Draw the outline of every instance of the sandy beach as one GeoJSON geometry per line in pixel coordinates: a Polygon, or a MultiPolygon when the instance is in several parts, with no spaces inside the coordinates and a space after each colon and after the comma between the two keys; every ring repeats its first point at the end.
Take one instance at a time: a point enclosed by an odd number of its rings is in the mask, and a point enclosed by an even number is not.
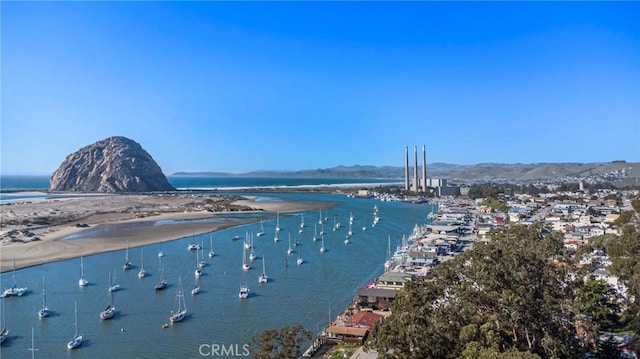
{"type": "Polygon", "coordinates": [[[250,221],[194,222],[155,226],[133,226],[114,232],[110,231],[108,237],[97,234],[69,240],[61,239],[104,224],[211,218],[220,214],[256,211],[271,213],[280,212],[284,213],[329,208],[333,203],[292,201],[256,202],[255,197],[219,196],[208,196],[197,194],[155,194],[151,195],[73,195],[47,199],[20,201],[0,204],[0,271],[5,272],[13,269],[14,255],[16,268],[20,268],[92,254],[125,249],[128,241],[131,248],[211,232],[250,221]]]}

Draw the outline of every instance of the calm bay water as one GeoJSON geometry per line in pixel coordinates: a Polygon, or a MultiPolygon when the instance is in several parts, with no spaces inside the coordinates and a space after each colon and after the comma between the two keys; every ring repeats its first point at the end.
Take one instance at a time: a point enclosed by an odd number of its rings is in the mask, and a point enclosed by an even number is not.
{"type": "MultiPolygon", "coordinates": [[[[31,354],[27,350],[31,345],[30,333],[33,325],[38,357],[113,358],[200,358],[199,347],[204,344],[242,345],[251,341],[251,337],[266,329],[276,329],[286,325],[301,324],[314,333],[326,326],[331,318],[351,302],[358,287],[364,285],[383,272],[383,265],[387,252],[387,237],[391,237],[392,249],[396,246],[403,234],[409,234],[416,223],[424,223],[431,206],[356,198],[327,194],[255,194],[263,201],[275,201],[285,198],[334,202],[338,205],[321,213],[329,219],[324,226],[327,252],[320,254],[320,240],[313,242],[314,224],[320,232],[319,211],[280,214],[280,242],[274,243],[275,215],[264,215],[265,236],[253,238],[257,257],[249,271],[242,271],[242,240],[232,241],[234,235],[244,238],[246,231],[256,233],[260,228],[260,222],[243,225],[212,233],[215,256],[204,269],[205,274],[198,281],[202,291],[197,297],[189,294],[195,283],[196,252],[187,250],[187,244],[193,241],[204,242],[204,254],[208,253],[210,234],[183,238],[170,242],[129,249],[135,268],[123,273],[125,250],[84,257],[85,273],[92,285],[82,288],[77,284],[80,273],[80,258],[37,266],[16,271],[17,285],[29,287],[28,296],[5,298],[6,323],[11,335],[0,349],[1,358],[21,358],[31,354]],[[185,321],[162,329],[175,305],[179,277],[182,281],[189,315],[185,321]],[[112,295],[118,312],[115,319],[101,322],[97,314],[108,304],[108,272],[114,273],[122,289],[112,295]],[[78,303],[78,328],[85,338],[83,347],[68,352],[65,345],[74,335],[74,300],[78,303]],[[48,307],[54,312],[50,318],[38,319],[37,311],[42,305],[42,276],[46,278],[48,307]],[[169,286],[165,291],[155,292],[153,286],[160,279],[158,251],[164,251],[163,263],[169,286]],[[349,245],[343,243],[348,227],[349,212],[354,214],[353,236],[349,245]],[[290,257],[286,255],[288,235],[302,243],[290,257]],[[144,267],[150,275],[142,280],[136,276],[140,266],[141,249],[144,249],[144,267]],[[238,298],[239,286],[246,283],[252,295],[244,301],[238,298]],[[267,284],[257,284],[264,260],[270,280],[267,284]],[[371,227],[374,204],[380,208],[381,221],[375,228],[371,227]],[[331,230],[335,214],[343,227],[335,232],[331,230]],[[301,235],[298,231],[303,214],[306,227],[301,235]],[[295,264],[299,254],[306,260],[300,267],[295,264]]],[[[5,273],[2,278],[2,289],[7,288],[13,281],[13,273],[5,273]]]]}

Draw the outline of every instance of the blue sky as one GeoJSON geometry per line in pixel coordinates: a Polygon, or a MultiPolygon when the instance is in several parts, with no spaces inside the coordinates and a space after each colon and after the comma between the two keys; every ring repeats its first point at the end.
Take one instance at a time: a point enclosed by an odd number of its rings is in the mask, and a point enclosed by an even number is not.
{"type": "Polygon", "coordinates": [[[259,2],[2,2],[1,7],[1,174],[51,174],[71,152],[103,138],[119,134],[139,142],[168,174],[178,171],[213,171],[290,170],[332,167],[338,165],[404,165],[404,146],[427,145],[427,161],[466,164],[485,162],[502,163],[640,161],[640,2],[259,2]]]}

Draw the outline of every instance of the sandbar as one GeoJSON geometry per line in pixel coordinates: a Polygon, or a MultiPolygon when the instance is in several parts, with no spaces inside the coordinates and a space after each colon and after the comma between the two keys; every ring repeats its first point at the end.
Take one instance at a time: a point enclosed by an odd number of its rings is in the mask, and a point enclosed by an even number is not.
{"type": "Polygon", "coordinates": [[[62,260],[117,250],[153,244],[216,231],[232,226],[257,220],[250,218],[211,222],[203,221],[170,224],[159,226],[131,226],[120,231],[110,232],[107,238],[99,235],[91,235],[69,240],[62,239],[103,224],[172,220],[204,219],[231,213],[248,212],[283,213],[316,210],[332,207],[336,203],[288,200],[272,201],[256,201],[256,197],[244,196],[208,195],[193,193],[96,195],[69,195],[37,200],[26,200],[0,204],[0,273],[12,270],[15,262],[16,269],[62,260]]]}

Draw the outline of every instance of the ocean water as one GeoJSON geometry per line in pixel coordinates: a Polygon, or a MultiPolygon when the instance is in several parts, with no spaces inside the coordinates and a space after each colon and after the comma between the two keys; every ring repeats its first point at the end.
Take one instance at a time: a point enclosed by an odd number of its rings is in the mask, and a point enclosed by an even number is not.
{"type": "MultiPolygon", "coordinates": [[[[243,345],[250,344],[253,336],[267,329],[277,329],[287,325],[300,324],[315,333],[327,325],[332,317],[351,303],[358,287],[363,286],[382,273],[389,237],[393,250],[403,235],[408,235],[416,223],[425,223],[432,205],[381,201],[330,194],[256,193],[259,201],[278,201],[286,198],[335,202],[336,206],[321,213],[329,220],[324,223],[326,252],[320,253],[321,242],[311,240],[315,229],[320,232],[320,211],[314,211],[280,214],[280,242],[274,242],[275,215],[263,215],[264,237],[254,236],[256,259],[248,272],[241,269],[243,250],[242,240],[232,240],[233,236],[245,237],[246,233],[256,233],[260,227],[260,222],[237,226],[208,234],[181,238],[168,242],[129,249],[134,268],[126,273],[122,269],[125,250],[84,257],[85,274],[92,285],[79,288],[80,258],[46,264],[15,271],[17,285],[29,287],[29,293],[22,297],[4,298],[6,325],[10,331],[9,339],[0,348],[1,358],[23,358],[30,354],[32,326],[35,334],[36,357],[113,358],[194,358],[209,356],[212,345],[236,348],[222,357],[242,357],[245,353],[243,345]],[[216,255],[204,269],[205,275],[198,279],[202,292],[196,296],[189,294],[195,283],[196,252],[186,250],[191,241],[204,243],[204,254],[208,253],[210,235],[216,255]],[[161,328],[176,305],[179,278],[182,283],[189,315],[183,322],[161,328]],[[123,288],[112,295],[118,312],[114,320],[100,321],[98,314],[108,303],[108,278],[110,271],[123,288]],[[74,301],[78,306],[78,329],[85,339],[83,346],[73,351],[66,350],[66,344],[74,335],[74,301]],[[37,311],[42,305],[42,277],[46,277],[47,303],[53,314],[47,319],[38,319],[37,311]],[[163,259],[164,275],[170,286],[164,291],[156,292],[153,287],[160,277],[158,251],[166,253],[163,259]],[[350,213],[354,215],[353,236],[349,245],[344,244],[350,213]],[[301,242],[290,257],[286,254],[288,236],[301,242]],[[144,250],[144,267],[150,275],[142,280],[136,276],[141,263],[141,250],[144,250]],[[238,298],[239,286],[248,284],[252,296],[243,300],[238,298]],[[375,228],[371,227],[374,204],[379,207],[381,220],[375,228]],[[257,280],[262,271],[263,260],[270,280],[267,284],[258,284],[257,280]],[[331,230],[335,217],[342,223],[342,228],[335,232],[331,230]],[[298,233],[303,215],[305,226],[303,234],[298,233]],[[306,261],[299,267],[295,262],[299,255],[306,261]]],[[[13,272],[2,274],[0,286],[5,289],[13,283],[13,272]]],[[[235,187],[248,187],[247,183],[236,183],[235,187]]]]}

